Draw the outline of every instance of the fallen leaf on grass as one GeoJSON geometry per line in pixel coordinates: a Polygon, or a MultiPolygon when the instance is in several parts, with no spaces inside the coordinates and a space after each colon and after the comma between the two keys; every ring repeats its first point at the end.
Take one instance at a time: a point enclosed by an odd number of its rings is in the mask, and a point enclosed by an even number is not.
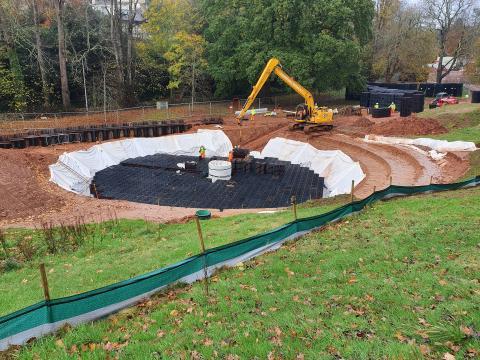
{"type": "Polygon", "coordinates": [[[175,317],[177,317],[179,314],[180,313],[176,310],[172,310],[170,313],[170,316],[175,317]]]}
{"type": "Polygon", "coordinates": [[[288,275],[288,277],[290,277],[294,275],[295,273],[292,271],[291,271],[288,267],[284,269],[285,271],[288,275]]]}
{"type": "Polygon", "coordinates": [[[474,358],[478,356],[479,354],[479,353],[476,349],[472,348],[469,348],[467,351],[467,356],[471,358],[474,358]]]}
{"type": "Polygon", "coordinates": [[[357,282],[357,279],[354,277],[353,277],[349,279],[348,282],[349,284],[353,284],[357,282]]]}
{"type": "Polygon", "coordinates": [[[128,342],[122,343],[111,342],[107,342],[104,346],[103,344],[103,349],[106,351],[115,351],[120,349],[128,345],[128,342]]]}
{"type": "Polygon", "coordinates": [[[429,338],[429,336],[427,332],[419,330],[417,330],[416,333],[417,334],[421,336],[424,340],[428,340],[429,338]]]}
{"type": "Polygon", "coordinates": [[[237,355],[233,354],[228,354],[225,358],[225,360],[238,360],[241,358],[237,355]]]}
{"type": "Polygon", "coordinates": [[[374,301],[375,298],[371,295],[367,294],[365,296],[365,300],[369,301],[370,302],[374,301]]]}
{"type": "Polygon", "coordinates": [[[419,346],[419,349],[423,356],[424,355],[428,355],[430,352],[431,351],[429,346],[424,344],[423,344],[419,346]]]}
{"type": "Polygon", "coordinates": [[[206,346],[212,346],[213,344],[213,340],[209,338],[205,338],[203,341],[203,345],[206,346]]]}
{"type": "Polygon", "coordinates": [[[442,359],[445,360],[455,360],[455,356],[449,353],[446,353],[444,354],[442,359]]]}
{"type": "Polygon", "coordinates": [[[59,339],[55,341],[55,345],[62,348],[65,348],[65,345],[62,339],[59,339]]]}
{"type": "Polygon", "coordinates": [[[439,280],[438,283],[442,286],[443,286],[447,285],[447,281],[443,279],[439,280]]]}
{"type": "Polygon", "coordinates": [[[394,336],[395,336],[395,338],[401,342],[404,342],[408,339],[400,332],[396,332],[394,336]]]}
{"type": "Polygon", "coordinates": [[[469,337],[474,335],[474,330],[472,328],[465,326],[460,326],[460,331],[467,336],[469,336],[469,337]]]}
{"type": "Polygon", "coordinates": [[[271,343],[277,346],[281,346],[282,345],[282,341],[281,337],[282,335],[282,331],[278,326],[271,329],[270,328],[269,332],[275,335],[269,338],[271,339],[269,339],[271,343]]]}
{"type": "Polygon", "coordinates": [[[444,345],[446,346],[455,353],[459,351],[460,350],[460,346],[456,345],[452,342],[450,341],[446,341],[444,345]]]}
{"type": "Polygon", "coordinates": [[[420,324],[427,327],[431,326],[432,325],[428,323],[425,319],[421,318],[418,319],[420,324]]]}

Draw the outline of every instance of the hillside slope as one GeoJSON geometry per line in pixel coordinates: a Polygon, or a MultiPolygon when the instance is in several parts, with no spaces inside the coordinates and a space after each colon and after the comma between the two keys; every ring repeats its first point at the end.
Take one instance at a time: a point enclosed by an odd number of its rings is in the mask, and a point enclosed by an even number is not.
{"type": "Polygon", "coordinates": [[[276,252],[218,274],[210,281],[210,297],[207,302],[201,283],[179,288],[105,320],[72,329],[66,329],[59,335],[41,340],[12,355],[25,359],[33,358],[52,359],[79,355],[83,358],[117,358],[126,359],[167,358],[208,358],[331,359],[336,358],[359,359],[387,358],[392,359],[439,359],[450,354],[458,358],[476,358],[480,353],[479,333],[480,329],[480,232],[480,189],[470,189],[378,203],[360,215],[304,237],[276,252]]]}

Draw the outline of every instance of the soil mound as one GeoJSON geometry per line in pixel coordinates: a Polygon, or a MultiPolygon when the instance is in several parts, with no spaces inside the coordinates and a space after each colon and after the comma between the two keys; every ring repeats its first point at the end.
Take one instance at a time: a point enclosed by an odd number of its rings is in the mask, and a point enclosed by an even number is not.
{"type": "Polygon", "coordinates": [[[408,135],[429,135],[446,133],[447,129],[440,124],[436,119],[418,118],[412,115],[411,117],[390,119],[380,123],[375,124],[371,129],[371,133],[378,135],[395,135],[399,136],[408,135]]]}
{"type": "Polygon", "coordinates": [[[374,125],[374,122],[373,122],[369,120],[365,117],[361,117],[353,123],[353,126],[357,127],[368,128],[374,125]]]}

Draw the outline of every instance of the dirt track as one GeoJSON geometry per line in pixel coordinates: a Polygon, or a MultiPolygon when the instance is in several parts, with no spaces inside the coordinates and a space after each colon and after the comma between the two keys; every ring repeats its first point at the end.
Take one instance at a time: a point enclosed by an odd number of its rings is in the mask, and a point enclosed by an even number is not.
{"type": "MultiPolygon", "coordinates": [[[[283,137],[301,141],[307,141],[317,148],[323,150],[341,150],[359,163],[366,174],[364,181],[355,188],[356,197],[364,197],[369,195],[375,187],[379,189],[388,186],[391,175],[394,184],[407,185],[427,185],[432,177],[435,182],[451,182],[461,177],[468,169],[469,165],[463,154],[448,154],[446,161],[439,163],[432,161],[422,153],[403,146],[378,145],[366,143],[358,139],[376,127],[386,129],[395,134],[396,130],[404,132],[403,124],[387,124],[356,117],[345,117],[338,120],[336,129],[331,132],[306,135],[301,132],[289,132],[288,127],[291,121],[285,118],[257,118],[254,123],[240,127],[232,120],[227,120],[222,129],[230,138],[233,144],[255,150],[261,150],[268,140],[274,137],[283,137]]],[[[0,226],[39,226],[41,222],[70,223],[80,216],[87,221],[101,221],[114,217],[136,219],[144,219],[159,222],[177,221],[194,214],[194,209],[162,207],[118,201],[102,200],[80,197],[62,190],[48,181],[49,177],[48,165],[53,164],[63,151],[73,151],[89,147],[94,144],[77,144],[59,148],[33,148],[22,150],[0,150],[0,226]]],[[[246,211],[232,210],[214,214],[227,215],[246,211]]],[[[432,123],[428,125],[431,131],[442,131],[432,123]]],[[[218,128],[214,126],[202,126],[211,129],[218,128]]],[[[418,126],[414,126],[415,131],[421,131],[418,126]]]]}

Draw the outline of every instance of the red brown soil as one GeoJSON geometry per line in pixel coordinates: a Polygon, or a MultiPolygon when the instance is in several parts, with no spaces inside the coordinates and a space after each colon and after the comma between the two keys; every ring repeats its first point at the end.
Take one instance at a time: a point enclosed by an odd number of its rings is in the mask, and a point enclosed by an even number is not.
{"type": "MultiPolygon", "coordinates": [[[[414,125],[425,119],[405,119],[393,118],[386,121],[355,116],[337,118],[335,131],[313,134],[308,136],[300,132],[292,132],[287,129],[292,120],[283,117],[269,118],[259,116],[254,123],[246,123],[240,128],[234,120],[227,120],[221,128],[213,125],[205,126],[194,126],[192,132],[200,128],[221,129],[229,136],[233,144],[255,150],[261,150],[268,140],[274,137],[284,137],[309,143],[321,150],[342,150],[353,159],[359,162],[366,175],[366,179],[355,188],[356,197],[368,196],[375,188],[379,189],[387,186],[391,175],[395,184],[408,185],[427,184],[432,176],[435,182],[451,182],[462,176],[468,169],[469,165],[463,154],[449,154],[443,163],[435,163],[423,154],[402,146],[379,145],[364,143],[357,137],[369,133],[372,128],[384,129],[383,135],[404,135],[401,124],[412,120],[414,125]]],[[[55,163],[61,152],[90,148],[93,144],[84,143],[52,148],[31,148],[23,150],[0,150],[0,227],[11,226],[35,227],[46,221],[57,223],[73,223],[79,216],[90,222],[103,221],[114,217],[162,222],[181,221],[194,213],[194,209],[164,207],[120,201],[100,200],[78,196],[63,190],[49,181],[48,165],[55,163]]],[[[222,216],[248,212],[252,210],[231,210],[222,212],[214,211],[214,215],[222,216]]],[[[421,131],[441,131],[439,127],[427,120],[421,131]]],[[[418,132],[420,128],[415,125],[413,131],[418,132]]]]}
{"type": "Polygon", "coordinates": [[[425,135],[432,135],[446,133],[447,129],[440,124],[436,119],[418,118],[415,116],[404,118],[393,118],[393,120],[376,123],[370,130],[371,134],[393,136],[391,135],[400,136],[425,135]]]}
{"type": "Polygon", "coordinates": [[[430,135],[446,133],[447,129],[440,124],[437,120],[426,118],[419,118],[414,115],[404,118],[400,117],[398,113],[391,117],[385,118],[372,118],[370,115],[361,117],[355,116],[342,117],[337,119],[335,127],[335,132],[345,134],[360,136],[371,134],[390,136],[405,136],[430,135]]]}
{"type": "Polygon", "coordinates": [[[353,126],[365,128],[372,127],[375,123],[371,121],[367,118],[362,116],[363,117],[359,117],[358,120],[354,121],[353,126]]]}

